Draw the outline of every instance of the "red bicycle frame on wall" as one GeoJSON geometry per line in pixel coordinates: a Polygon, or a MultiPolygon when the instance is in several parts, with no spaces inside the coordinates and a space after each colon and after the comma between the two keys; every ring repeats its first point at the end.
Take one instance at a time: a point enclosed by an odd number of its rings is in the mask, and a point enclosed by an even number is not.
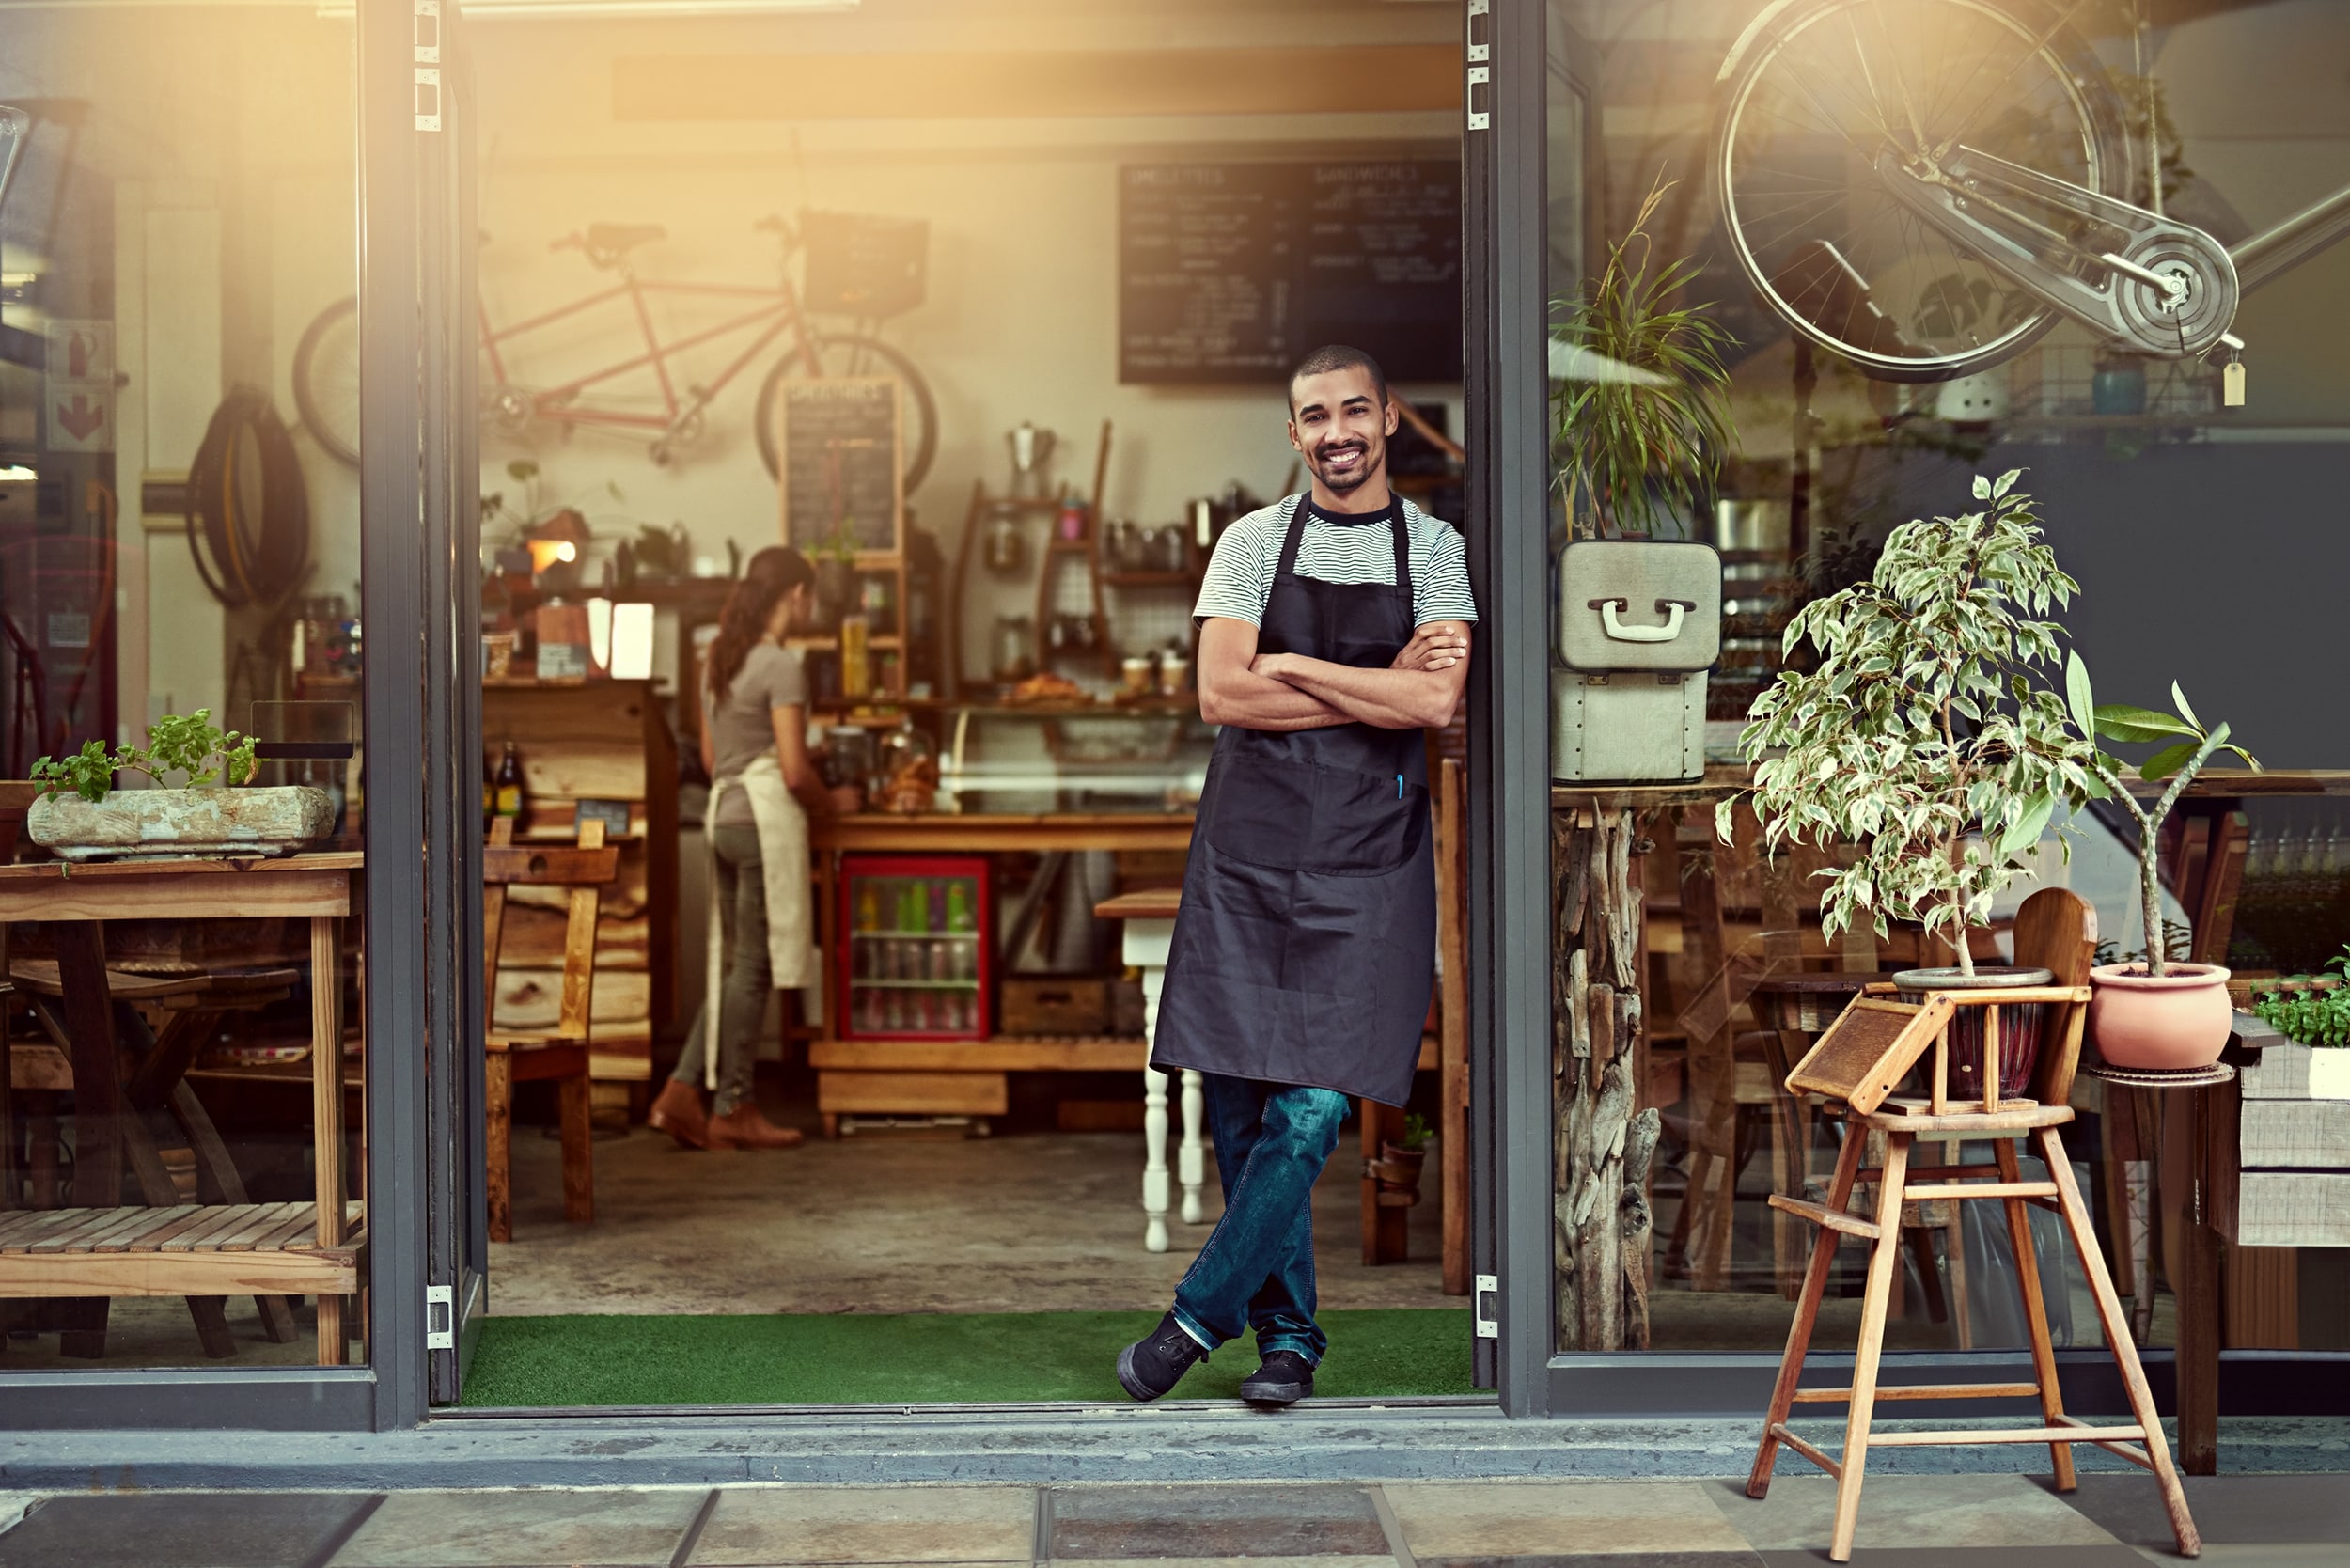
{"type": "MultiPolygon", "coordinates": [[[[539,425],[646,437],[653,462],[666,464],[679,448],[702,434],[707,407],[779,337],[785,350],[762,375],[753,423],[759,449],[769,475],[778,473],[776,421],[781,384],[788,380],[884,375],[899,379],[906,392],[906,488],[918,486],[936,450],[935,404],[924,379],[901,352],[867,334],[818,330],[790,275],[791,258],[807,248],[803,227],[773,215],[754,227],[778,236],[781,267],[773,285],[650,281],[635,274],[628,252],[666,236],[661,226],[594,225],[553,243],[552,249],[580,249],[595,267],[620,274],[616,284],[501,328],[478,306],[483,420],[509,438],[521,438],[539,425]],[[636,347],[627,357],[549,387],[516,380],[517,340],[559,323],[612,313],[624,303],[636,347]],[[665,341],[649,303],[655,295],[739,306],[722,321],[665,341]],[[715,340],[747,333],[747,340],[711,378],[681,382],[671,361],[715,340]],[[617,382],[650,372],[659,403],[618,396],[617,382]]],[[[356,466],[358,398],[356,302],[349,298],[327,307],[306,329],[294,353],[293,389],[304,425],[330,456],[356,466]]],[[[838,287],[814,295],[822,309],[856,320],[862,305],[883,315],[910,307],[920,296],[901,287],[894,296],[862,298],[838,287]]],[[[909,222],[804,213],[838,231],[843,224],[909,222]]]]}
{"type": "MultiPolygon", "coordinates": [[[[478,308],[483,364],[491,384],[483,388],[484,408],[513,432],[538,420],[570,427],[595,427],[652,433],[655,462],[666,461],[669,446],[696,437],[707,405],[777,337],[790,333],[791,351],[809,375],[821,374],[816,344],[788,274],[770,286],[649,281],[636,276],[626,253],[634,246],[665,236],[659,226],[594,225],[552,243],[551,250],[580,249],[595,266],[620,274],[615,286],[501,329],[492,321],[485,305],[478,308]],[[504,350],[522,336],[626,299],[645,352],[556,386],[527,390],[512,383],[504,350]],[[681,337],[663,342],[646,301],[652,295],[759,302],[742,314],[681,337]],[[713,340],[756,326],[749,343],[708,382],[679,386],[668,367],[672,357],[713,340]],[[660,391],[661,409],[642,412],[581,400],[582,394],[640,370],[650,369],[660,391]]],[[[787,232],[781,219],[770,218],[758,226],[761,230],[787,232]]]]}

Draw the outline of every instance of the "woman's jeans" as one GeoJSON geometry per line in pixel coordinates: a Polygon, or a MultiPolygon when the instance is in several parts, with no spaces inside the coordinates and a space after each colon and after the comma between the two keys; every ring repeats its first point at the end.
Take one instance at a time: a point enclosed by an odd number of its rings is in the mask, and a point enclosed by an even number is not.
{"type": "Polygon", "coordinates": [[[1213,1349],[1253,1326],[1261,1356],[1286,1349],[1318,1366],[1328,1341],[1313,1318],[1316,1298],[1310,1203],[1312,1189],[1336,1146],[1350,1104],[1347,1096],[1326,1089],[1278,1085],[1210,1074],[1204,1076],[1205,1098],[1225,1202],[1224,1214],[1176,1290],[1174,1314],[1185,1331],[1213,1349]]]}
{"type": "MultiPolygon", "coordinates": [[[[764,886],[760,841],[754,825],[721,825],[711,831],[723,934],[728,953],[719,1001],[718,1069],[713,1115],[726,1115],[750,1097],[757,1049],[772,989],[764,886]]],[[[705,1075],[705,1058],[709,1045],[710,1001],[706,998],[695,1020],[684,1049],[672,1075],[675,1080],[698,1085],[705,1075]]]]}

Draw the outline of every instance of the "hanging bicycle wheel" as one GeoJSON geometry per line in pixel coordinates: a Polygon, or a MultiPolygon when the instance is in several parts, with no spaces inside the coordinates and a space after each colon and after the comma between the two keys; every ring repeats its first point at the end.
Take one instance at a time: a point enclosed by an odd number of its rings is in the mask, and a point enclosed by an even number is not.
{"type": "Polygon", "coordinates": [[[359,347],[356,298],[345,298],[326,307],[306,330],[297,346],[292,366],[292,388],[300,422],[324,452],[352,467],[359,466],[359,347]]]}
{"type": "Polygon", "coordinates": [[[1801,336],[1856,363],[1874,379],[1928,383],[1975,373],[2004,362],[2049,330],[2060,314],[1948,238],[1894,197],[1882,168],[1930,169],[1962,144],[2104,195],[2125,196],[2130,186],[2112,86],[2091,51],[2056,10],[2030,0],[1802,0],[1768,20],[1733,57],[1716,128],[1716,166],[1725,225],[1741,267],[1765,302],[1801,336]]]}
{"type": "MultiPolygon", "coordinates": [[[[838,336],[813,339],[818,371],[824,378],[894,375],[904,387],[905,492],[910,495],[927,474],[936,454],[936,412],[933,395],[917,370],[899,350],[876,339],[854,336],[838,336]]],[[[756,432],[761,459],[772,478],[780,474],[777,442],[777,401],[783,382],[811,378],[806,356],[794,349],[772,368],[760,386],[756,411],[756,432]]]]}

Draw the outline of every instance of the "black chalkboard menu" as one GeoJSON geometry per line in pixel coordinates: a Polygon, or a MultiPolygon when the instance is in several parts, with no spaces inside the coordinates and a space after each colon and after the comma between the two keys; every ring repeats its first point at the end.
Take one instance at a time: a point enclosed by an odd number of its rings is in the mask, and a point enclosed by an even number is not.
{"type": "Polygon", "coordinates": [[[1125,165],[1120,173],[1120,381],[1129,384],[1198,384],[1278,381],[1306,353],[1327,342],[1344,342],[1367,351],[1398,381],[1458,381],[1461,376],[1461,171],[1453,160],[1147,164],[1125,165]]]}
{"type": "Polygon", "coordinates": [[[893,377],[783,381],[778,407],[784,541],[805,552],[829,545],[845,524],[862,551],[896,551],[900,546],[900,384],[893,377]]]}

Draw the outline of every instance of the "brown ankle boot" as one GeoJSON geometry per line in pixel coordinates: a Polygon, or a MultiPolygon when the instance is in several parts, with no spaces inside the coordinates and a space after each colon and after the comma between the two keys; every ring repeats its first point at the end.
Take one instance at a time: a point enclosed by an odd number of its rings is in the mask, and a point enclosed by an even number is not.
{"type": "Polygon", "coordinates": [[[717,1149],[790,1149],[799,1146],[805,1139],[798,1130],[777,1126],[766,1119],[754,1103],[745,1100],[729,1112],[708,1120],[707,1134],[710,1147],[717,1149]]]}
{"type": "Polygon", "coordinates": [[[650,1107],[648,1120],[652,1127],[666,1132],[682,1147],[698,1150],[710,1148],[709,1121],[702,1101],[700,1090],[686,1082],[672,1078],[667,1081],[650,1107]]]}

